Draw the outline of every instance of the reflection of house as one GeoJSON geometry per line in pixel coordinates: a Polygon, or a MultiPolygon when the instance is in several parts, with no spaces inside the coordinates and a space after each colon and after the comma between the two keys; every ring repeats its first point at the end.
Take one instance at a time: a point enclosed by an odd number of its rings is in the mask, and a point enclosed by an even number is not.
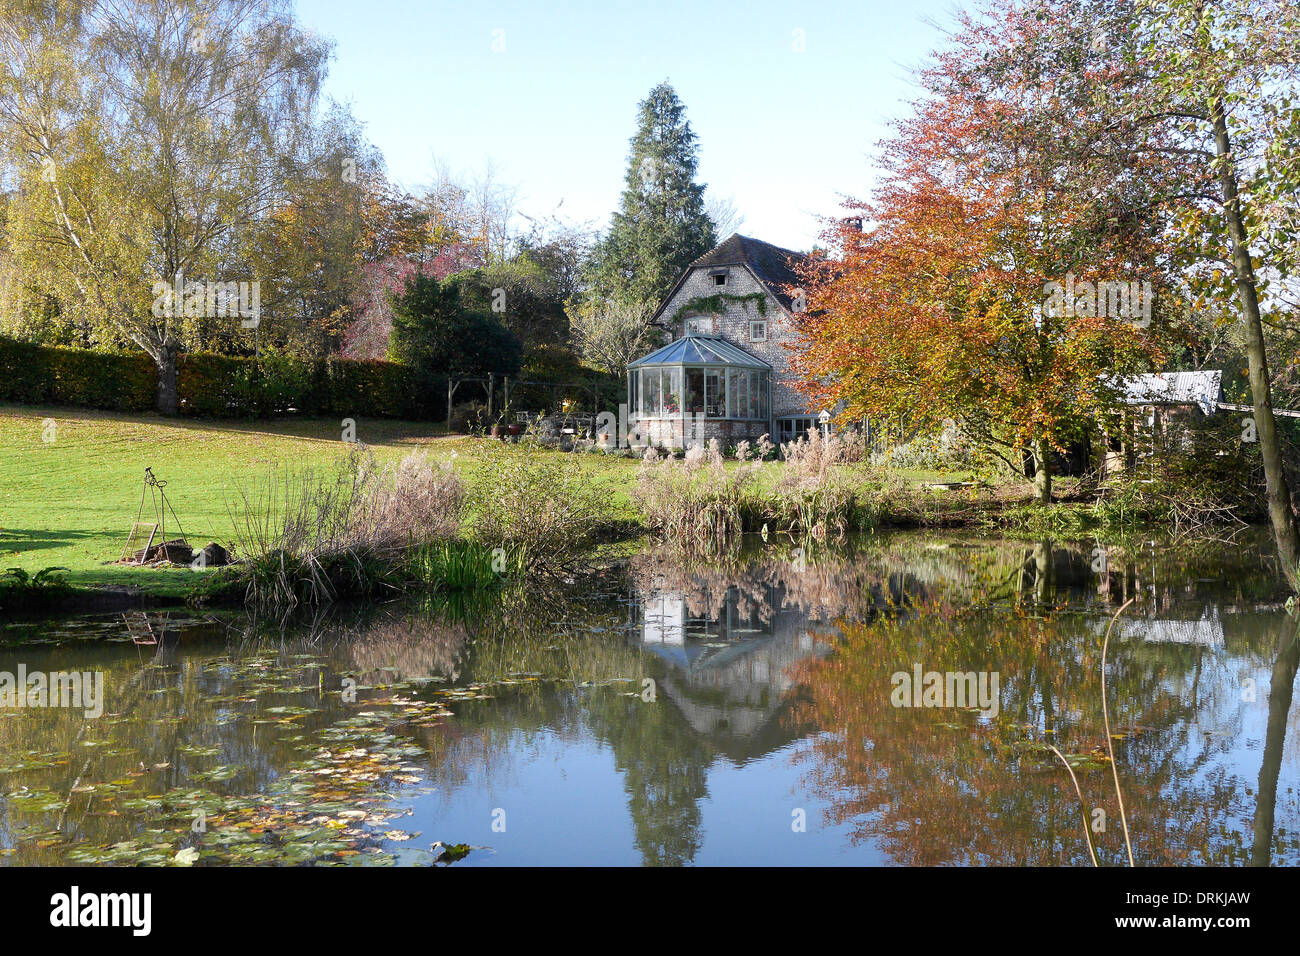
{"type": "Polygon", "coordinates": [[[1222,371],[1174,372],[1137,375],[1122,380],[1119,385],[1124,408],[1110,418],[1105,427],[1105,451],[1102,464],[1105,473],[1112,474],[1133,470],[1144,458],[1159,459],[1165,452],[1186,452],[1192,449],[1197,427],[1217,412],[1222,398],[1222,371]]]}
{"type": "Polygon", "coordinates": [[[692,614],[687,596],[677,589],[653,590],[639,595],[638,644],[669,666],[657,680],[662,691],[697,733],[712,739],[721,750],[741,759],[782,746],[795,738],[795,728],[786,726],[778,718],[792,686],[791,667],[808,656],[826,654],[827,644],[817,639],[807,611],[793,605],[787,607],[783,588],[770,584],[760,605],[747,590],[743,608],[739,588],[729,588],[721,607],[705,614],[692,614]]]}
{"type": "Polygon", "coordinates": [[[1216,649],[1224,647],[1224,629],[1217,610],[1213,608],[1198,619],[1140,618],[1120,618],[1116,623],[1116,635],[1121,638],[1131,638],[1150,643],[1163,643],[1193,645],[1216,649]]]}
{"type": "Polygon", "coordinates": [[[789,354],[785,346],[794,341],[794,318],[803,305],[792,292],[798,285],[797,267],[806,259],[802,254],[736,234],[688,266],[653,317],[669,329],[678,340],[629,365],[629,409],[642,441],[679,446],[696,438],[721,440],[724,444],[771,435],[773,440],[788,441],[816,424],[818,411],[808,411],[805,396],[783,381],[789,373],[789,354]]]}

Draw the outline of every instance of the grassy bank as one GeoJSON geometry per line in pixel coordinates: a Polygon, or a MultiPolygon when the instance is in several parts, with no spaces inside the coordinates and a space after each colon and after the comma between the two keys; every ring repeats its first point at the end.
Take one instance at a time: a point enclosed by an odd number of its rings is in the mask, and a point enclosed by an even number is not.
{"type": "MultiPolygon", "coordinates": [[[[134,587],[159,596],[181,597],[194,585],[197,572],[186,569],[144,569],[115,565],[140,504],[143,469],[151,466],[158,479],[168,481],[166,492],[191,544],[200,547],[210,541],[227,542],[235,531],[230,512],[240,504],[240,489],[253,487],[278,467],[326,472],[341,464],[351,447],[342,441],[342,424],[329,420],[222,422],[0,405],[0,571],[13,567],[33,574],[45,567],[64,566],[68,583],[78,587],[134,587]]],[[[426,423],[363,419],[356,421],[356,437],[370,447],[381,462],[394,462],[413,451],[424,450],[434,461],[454,460],[458,471],[467,470],[473,441],[426,423]]],[[[611,506],[632,517],[628,491],[636,473],[635,461],[589,456],[577,463],[607,495],[611,506]]]]}
{"type": "MultiPolygon", "coordinates": [[[[247,493],[277,474],[307,470],[324,475],[339,469],[354,447],[344,442],[341,423],[330,420],[214,422],[50,408],[0,406],[0,572],[14,567],[31,577],[43,568],[66,567],[63,577],[73,588],[139,588],[153,598],[181,599],[212,573],[181,568],[140,568],[115,564],[139,508],[144,467],[168,483],[165,490],[191,544],[199,548],[209,541],[230,544],[247,493]]],[[[853,520],[852,527],[1001,527],[1028,533],[1087,533],[1111,517],[1093,501],[1068,500],[1045,510],[1031,505],[1025,484],[934,491],[927,483],[965,480],[964,474],[855,468],[845,471],[859,502],[869,502],[869,513],[853,520]]],[[[477,440],[448,435],[428,423],[362,419],[356,422],[356,438],[366,444],[380,464],[393,464],[417,450],[437,464],[448,462],[470,484],[486,467],[498,470],[488,481],[504,489],[537,461],[526,456],[560,459],[561,452],[510,447],[486,465],[477,440]]],[[[627,529],[650,524],[635,491],[641,463],[632,458],[580,453],[563,458],[599,501],[605,526],[627,529]]],[[[757,469],[741,509],[743,523],[758,525],[774,517],[763,512],[782,476],[784,465],[769,464],[757,469]]],[[[483,540],[504,540],[508,530],[493,526],[491,486],[463,517],[466,532],[477,528],[483,540]]],[[[802,490],[796,490],[790,514],[803,507],[802,490]]],[[[748,467],[730,461],[723,468],[729,475],[748,467]]],[[[1057,489],[1068,499],[1073,486],[1067,479],[1057,489]]],[[[529,531],[554,536],[558,529],[529,531]]]]}

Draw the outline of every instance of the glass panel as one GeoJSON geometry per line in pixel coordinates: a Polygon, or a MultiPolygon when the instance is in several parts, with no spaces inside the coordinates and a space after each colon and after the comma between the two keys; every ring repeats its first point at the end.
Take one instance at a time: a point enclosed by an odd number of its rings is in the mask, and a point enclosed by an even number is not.
{"type": "Polygon", "coordinates": [[[760,372],[751,372],[747,374],[749,393],[749,417],[753,419],[757,419],[762,417],[760,412],[759,385],[760,372]]]}
{"type": "Polygon", "coordinates": [[[665,368],[663,372],[663,410],[665,416],[678,416],[681,411],[680,401],[681,391],[681,368],[665,368]]]}
{"type": "Polygon", "coordinates": [[[759,379],[760,403],[760,410],[759,417],[766,420],[770,415],[770,374],[765,372],[759,372],[759,379]]]}
{"type": "Polygon", "coordinates": [[[639,414],[639,387],[640,374],[639,370],[634,370],[628,377],[628,404],[629,414],[634,416],[639,414]]]}
{"type": "Polygon", "coordinates": [[[733,369],[727,369],[726,373],[728,397],[727,402],[727,417],[732,418],[741,417],[738,395],[739,383],[742,377],[740,371],[733,369]]]}
{"type": "Polygon", "coordinates": [[[708,369],[705,375],[706,397],[706,417],[713,419],[724,418],[726,413],[724,385],[725,381],[725,370],[719,369],[708,369]]]}
{"type": "Polygon", "coordinates": [[[688,368],[684,370],[685,376],[685,411],[690,414],[698,414],[704,412],[704,370],[697,368],[688,368]]]}
{"type": "Polygon", "coordinates": [[[736,371],[732,373],[738,382],[738,400],[736,406],[736,416],[747,419],[751,417],[749,406],[749,379],[751,372],[736,371]]]}
{"type": "Polygon", "coordinates": [[[644,414],[649,417],[659,417],[661,413],[660,406],[661,391],[660,386],[660,369],[656,368],[644,370],[642,386],[644,393],[644,414]]]}

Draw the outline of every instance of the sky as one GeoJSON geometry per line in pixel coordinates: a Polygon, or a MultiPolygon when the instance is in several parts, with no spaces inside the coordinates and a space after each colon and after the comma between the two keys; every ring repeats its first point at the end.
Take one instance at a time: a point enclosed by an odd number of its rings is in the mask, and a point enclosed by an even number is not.
{"type": "Polygon", "coordinates": [[[809,249],[822,229],[821,217],[836,215],[841,195],[867,196],[873,180],[876,145],[918,92],[909,74],[942,41],[940,27],[953,23],[954,0],[829,0],[732,3],[683,0],[652,2],[545,0],[510,2],[495,0],[296,0],[300,22],[336,44],[324,94],[349,105],[386,158],[391,178],[411,190],[431,180],[435,157],[468,179],[491,165],[498,180],[516,189],[520,212],[604,228],[618,204],[639,100],[665,78],[677,89],[699,143],[699,178],[716,197],[732,201],[744,219],[740,232],[792,249],[809,249]]]}

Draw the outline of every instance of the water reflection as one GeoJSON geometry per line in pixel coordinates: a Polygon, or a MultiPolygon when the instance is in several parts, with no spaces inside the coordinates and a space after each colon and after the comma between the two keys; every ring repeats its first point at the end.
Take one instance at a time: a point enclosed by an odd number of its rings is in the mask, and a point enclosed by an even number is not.
{"type": "Polygon", "coordinates": [[[1300,646],[1265,542],[1108,545],[925,534],[862,539],[831,549],[758,542],[720,562],[688,562],[666,549],[636,556],[625,569],[553,594],[514,593],[471,605],[401,604],[331,611],[312,620],[268,621],[232,615],[149,614],[8,626],[0,668],[104,670],[109,712],[97,722],[63,709],[0,712],[0,862],[169,862],[185,847],[199,850],[199,862],[432,863],[432,840],[480,846],[463,863],[700,863],[1089,864],[1084,822],[1105,821],[1093,839],[1106,866],[1126,861],[1101,713],[1100,640],[1113,609],[1136,598],[1113,632],[1107,672],[1111,730],[1137,863],[1293,864],[1300,862],[1297,748],[1292,693],[1300,646]],[[919,665],[926,671],[996,671],[1000,679],[997,717],[957,708],[893,707],[890,675],[919,665]],[[1071,757],[1088,806],[1082,808],[1049,743],[1071,757]],[[807,811],[807,833],[790,825],[796,812],[807,811]],[[191,826],[200,809],[210,822],[204,833],[191,826]],[[512,823],[492,828],[497,810],[512,823]]]}

